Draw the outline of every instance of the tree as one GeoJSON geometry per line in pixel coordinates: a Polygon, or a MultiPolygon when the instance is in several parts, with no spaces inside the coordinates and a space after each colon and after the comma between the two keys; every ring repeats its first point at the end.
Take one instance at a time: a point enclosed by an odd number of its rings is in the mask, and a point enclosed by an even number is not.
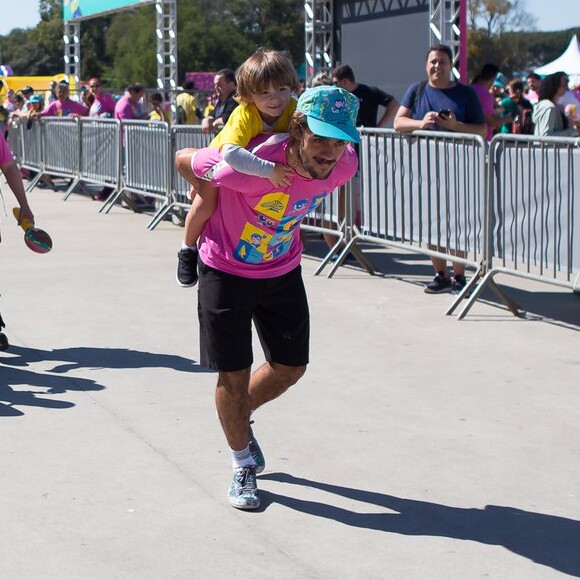
{"type": "MultiPolygon", "coordinates": [[[[281,50],[288,50],[297,66],[303,61],[304,48],[303,3],[299,0],[177,0],[178,77],[181,81],[187,71],[215,71],[221,68],[235,68],[260,46],[281,50]]],[[[110,87],[121,89],[130,82],[137,81],[155,87],[157,72],[155,22],[155,14],[153,5],[144,5],[115,14],[81,21],[81,74],[84,79],[99,74],[110,87]]],[[[11,65],[17,75],[53,75],[64,70],[63,22],[62,17],[63,0],[39,0],[41,21],[34,29],[14,31],[2,39],[2,55],[5,62],[11,65]]]]}
{"type": "Polygon", "coordinates": [[[510,45],[506,41],[506,34],[518,31],[534,29],[535,19],[525,11],[525,0],[468,0],[468,59],[469,76],[473,77],[486,62],[493,62],[510,76],[516,66],[516,70],[524,70],[527,66],[527,45],[520,35],[517,43],[512,35],[510,45]]]}
{"type": "Polygon", "coordinates": [[[483,32],[486,38],[491,39],[502,34],[507,31],[530,30],[535,26],[535,18],[525,11],[525,0],[468,0],[468,27],[472,30],[478,30],[483,32]]]}

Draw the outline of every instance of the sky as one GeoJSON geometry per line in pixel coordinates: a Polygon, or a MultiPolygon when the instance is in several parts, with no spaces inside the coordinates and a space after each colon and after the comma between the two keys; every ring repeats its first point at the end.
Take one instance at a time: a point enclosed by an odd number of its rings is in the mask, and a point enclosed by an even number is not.
{"type": "MultiPolygon", "coordinates": [[[[554,31],[566,29],[580,25],[580,11],[578,7],[580,0],[525,0],[526,10],[537,18],[536,29],[540,31],[554,31]]],[[[18,9],[4,10],[0,22],[0,36],[8,33],[14,28],[25,28],[35,26],[39,21],[38,0],[19,0],[13,7],[17,5],[18,9]]]]}

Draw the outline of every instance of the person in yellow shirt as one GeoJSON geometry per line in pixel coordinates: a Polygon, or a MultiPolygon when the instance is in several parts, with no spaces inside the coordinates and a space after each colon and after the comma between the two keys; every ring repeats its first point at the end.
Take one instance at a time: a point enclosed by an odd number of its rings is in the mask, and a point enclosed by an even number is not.
{"type": "Polygon", "coordinates": [[[164,121],[170,124],[171,120],[171,117],[168,111],[165,110],[165,106],[162,94],[159,92],[154,92],[149,96],[149,100],[152,108],[148,116],[148,120],[159,121],[164,121]]]}
{"type": "Polygon", "coordinates": [[[195,85],[193,81],[188,80],[183,83],[183,92],[180,92],[176,97],[177,119],[177,124],[193,125],[199,123],[196,100],[194,93],[195,85]]]}
{"type": "MultiPolygon", "coordinates": [[[[233,111],[223,129],[210,143],[210,148],[219,148],[224,161],[239,172],[269,179],[272,184],[282,188],[289,185],[293,170],[284,164],[267,161],[256,156],[245,148],[253,138],[263,133],[286,132],[297,102],[292,93],[299,90],[300,83],[290,58],[284,52],[271,50],[259,49],[239,67],[236,73],[238,106],[233,111]]],[[[191,287],[197,283],[197,241],[203,230],[206,222],[213,213],[217,204],[217,190],[202,181],[198,187],[193,186],[190,192],[193,202],[186,218],[184,240],[178,255],[177,282],[181,287],[191,287]]]]}

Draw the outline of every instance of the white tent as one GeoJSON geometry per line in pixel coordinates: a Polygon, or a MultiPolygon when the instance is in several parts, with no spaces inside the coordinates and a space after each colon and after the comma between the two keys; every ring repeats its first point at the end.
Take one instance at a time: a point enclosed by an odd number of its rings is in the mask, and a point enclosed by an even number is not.
{"type": "Polygon", "coordinates": [[[561,71],[565,72],[569,77],[572,85],[574,86],[580,83],[580,44],[577,36],[574,34],[567,48],[562,55],[553,61],[535,69],[536,73],[543,76],[555,73],[561,71]]]}

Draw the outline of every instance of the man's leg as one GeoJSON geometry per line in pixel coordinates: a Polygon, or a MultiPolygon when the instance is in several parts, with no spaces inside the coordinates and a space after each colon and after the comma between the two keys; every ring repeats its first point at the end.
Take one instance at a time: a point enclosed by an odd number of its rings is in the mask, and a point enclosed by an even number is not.
{"type": "Polygon", "coordinates": [[[251,510],[256,509],[260,506],[260,499],[256,479],[256,465],[251,453],[249,444],[250,432],[250,409],[248,389],[250,374],[250,368],[239,371],[227,372],[219,372],[215,398],[218,415],[232,454],[233,476],[228,495],[229,504],[239,509],[251,510]]]}
{"type": "Polygon", "coordinates": [[[451,292],[454,294],[459,294],[463,289],[467,283],[465,276],[465,265],[457,262],[453,262],[453,266],[454,270],[451,292]]]}
{"type": "Polygon", "coordinates": [[[279,364],[266,362],[251,375],[249,386],[249,402],[251,411],[255,410],[259,407],[268,402],[275,399],[285,392],[288,388],[296,383],[304,374],[306,370],[306,366],[293,367],[279,364]]]}
{"type": "Polygon", "coordinates": [[[219,372],[215,397],[217,412],[230,449],[237,451],[244,449],[248,443],[249,434],[250,400],[248,389],[250,378],[250,368],[239,371],[229,372],[219,372]]]}
{"type": "Polygon", "coordinates": [[[434,279],[425,286],[424,290],[426,293],[433,294],[448,292],[451,290],[452,282],[448,274],[447,269],[446,260],[432,256],[431,259],[436,275],[434,279]]]}

